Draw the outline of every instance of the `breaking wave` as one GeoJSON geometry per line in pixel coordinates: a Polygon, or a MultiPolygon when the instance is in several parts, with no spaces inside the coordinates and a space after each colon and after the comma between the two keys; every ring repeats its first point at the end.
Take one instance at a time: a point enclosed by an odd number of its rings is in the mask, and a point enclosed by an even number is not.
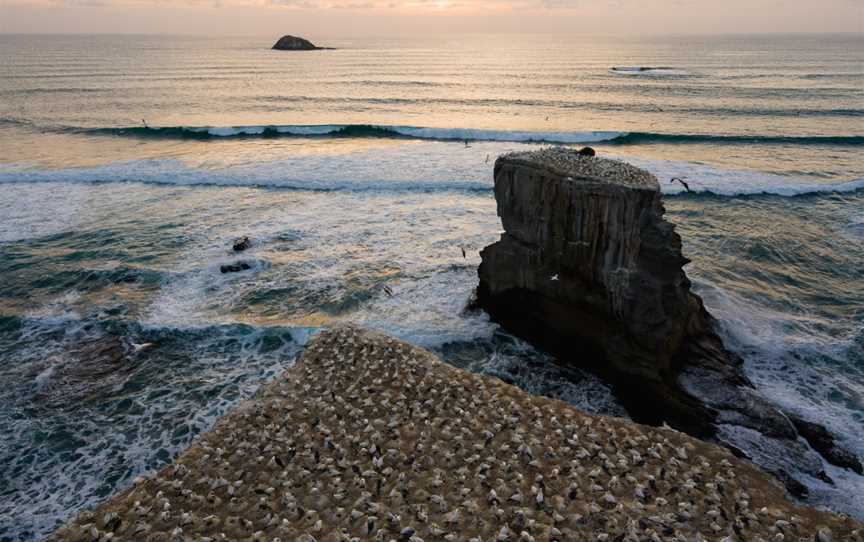
{"type": "Polygon", "coordinates": [[[407,126],[388,126],[352,124],[348,125],[297,125],[218,127],[189,127],[185,126],[165,127],[144,127],[77,129],[78,132],[131,137],[150,138],[196,139],[201,140],[222,138],[325,137],[380,138],[400,138],[447,141],[493,141],[516,142],[577,143],[593,143],[613,140],[626,134],[619,132],[593,131],[575,132],[545,132],[447,128],[430,128],[407,126]]]}
{"type": "MultiPolygon", "coordinates": [[[[439,192],[462,192],[491,193],[493,186],[491,170],[495,157],[508,149],[492,143],[480,144],[464,156],[453,153],[449,144],[429,142],[421,149],[390,149],[335,156],[299,156],[247,166],[235,166],[218,169],[198,168],[176,159],[154,159],[111,163],[100,166],[57,169],[35,169],[25,165],[0,167],[0,184],[23,183],[78,183],[93,184],[127,182],[158,185],[256,187],[309,191],[388,192],[426,193],[439,192]],[[417,165],[417,155],[422,155],[426,163],[421,167],[417,165]],[[481,155],[491,156],[487,163],[481,155]]],[[[669,196],[686,192],[681,184],[668,182],[673,177],[684,179],[692,193],[727,197],[766,194],[792,197],[809,194],[849,193],[864,190],[864,178],[827,182],[755,171],[729,170],[691,162],[646,159],[627,157],[627,161],[652,173],[658,178],[662,191],[669,196]]]]}
{"type": "Polygon", "coordinates": [[[238,126],[144,126],[87,128],[63,127],[56,130],[67,133],[138,138],[205,140],[218,140],[222,139],[299,137],[304,138],[381,138],[444,141],[547,143],[554,144],[577,144],[584,143],[621,145],[672,144],[772,144],[810,146],[864,146],[864,135],[821,136],[817,135],[796,136],[774,135],[725,135],[608,131],[533,131],[466,128],[443,128],[391,125],[351,124],[325,124],[321,125],[260,125],[238,126]]]}

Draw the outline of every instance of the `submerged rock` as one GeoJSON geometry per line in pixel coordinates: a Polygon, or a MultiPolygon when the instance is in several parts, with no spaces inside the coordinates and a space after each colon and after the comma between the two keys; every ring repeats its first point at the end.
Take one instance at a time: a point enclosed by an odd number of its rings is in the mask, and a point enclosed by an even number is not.
{"type": "Polygon", "coordinates": [[[683,256],[680,237],[665,219],[659,184],[651,174],[622,162],[587,156],[560,147],[504,155],[497,160],[494,169],[497,209],[505,230],[499,241],[482,250],[476,304],[507,329],[555,355],[564,364],[592,369],[611,382],[620,401],[636,421],[657,425],[664,423],[701,438],[715,438],[718,424],[741,426],[774,438],[793,442],[799,433],[785,415],[758,394],[743,372],[741,359],[724,346],[700,297],[693,293],[683,267],[690,261],[683,256]]]}
{"type": "Polygon", "coordinates": [[[224,264],[220,266],[220,272],[224,274],[229,273],[233,273],[251,269],[251,265],[246,262],[241,261],[233,264],[224,264]]]}
{"type": "Polygon", "coordinates": [[[324,49],[314,45],[313,43],[303,38],[289,35],[285,35],[278,40],[271,49],[278,50],[290,50],[294,51],[301,50],[313,50],[324,49]]]}

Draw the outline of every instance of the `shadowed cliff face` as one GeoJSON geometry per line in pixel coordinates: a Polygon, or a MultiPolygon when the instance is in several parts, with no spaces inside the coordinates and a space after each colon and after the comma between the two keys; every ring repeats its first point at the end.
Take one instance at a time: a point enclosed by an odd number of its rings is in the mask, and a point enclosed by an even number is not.
{"type": "MultiPolygon", "coordinates": [[[[634,420],[655,425],[664,423],[702,438],[716,437],[718,424],[739,426],[795,444],[798,433],[784,414],[758,395],[742,371],[742,360],[724,347],[700,298],[692,292],[683,267],[689,262],[681,253],[681,239],[670,222],[665,221],[659,186],[654,176],[621,162],[581,156],[565,149],[544,150],[506,155],[497,160],[494,169],[497,206],[505,231],[500,240],[482,251],[476,304],[507,329],[550,351],[563,363],[589,368],[607,378],[634,420]]],[[[812,450],[797,450],[804,464],[816,465],[809,474],[822,477],[820,461],[811,461],[812,450]]]]}
{"type": "Polygon", "coordinates": [[[536,153],[506,156],[498,160],[495,167],[495,195],[505,232],[499,242],[483,250],[477,302],[497,320],[557,354],[562,361],[591,367],[614,380],[635,418],[652,424],[668,420],[699,435],[710,435],[712,416],[671,383],[685,342],[711,328],[708,317],[681,267],[689,261],[681,255],[681,240],[670,223],[666,222],[657,181],[646,173],[617,162],[547,151],[543,161],[536,160],[536,153]],[[550,158],[569,160],[556,167],[546,163],[550,158]],[[625,389],[638,386],[643,390],[634,398],[625,389]],[[661,405],[651,395],[667,395],[661,405]]]}

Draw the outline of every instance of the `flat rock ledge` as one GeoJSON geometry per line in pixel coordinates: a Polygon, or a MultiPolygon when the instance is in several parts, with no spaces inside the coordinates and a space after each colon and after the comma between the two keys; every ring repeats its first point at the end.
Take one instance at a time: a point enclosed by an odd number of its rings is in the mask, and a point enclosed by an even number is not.
{"type": "Polygon", "coordinates": [[[167,467],[58,529],[49,540],[279,540],[286,541],[397,540],[404,541],[443,540],[754,541],[864,541],[864,525],[850,518],[792,504],[775,481],[726,450],[667,428],[651,428],[620,419],[586,415],[562,402],[528,394],[495,378],[469,373],[444,364],[428,352],[379,334],[352,327],[338,327],[314,337],[297,363],[227,415],[167,467]]]}

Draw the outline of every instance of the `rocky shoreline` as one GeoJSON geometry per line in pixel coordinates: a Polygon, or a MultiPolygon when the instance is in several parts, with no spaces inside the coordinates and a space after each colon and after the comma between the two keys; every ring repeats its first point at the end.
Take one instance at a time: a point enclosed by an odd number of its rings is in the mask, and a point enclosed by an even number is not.
{"type": "Polygon", "coordinates": [[[312,340],[296,364],[228,414],[166,468],[62,526],[49,540],[406,540],[617,540],[759,540],[864,541],[864,525],[851,518],[796,505],[786,500],[781,486],[748,462],[734,457],[729,451],[667,428],[648,427],[620,419],[587,415],[559,401],[531,395],[491,377],[469,373],[444,364],[428,352],[377,333],[347,326],[322,332],[312,340]]]}

